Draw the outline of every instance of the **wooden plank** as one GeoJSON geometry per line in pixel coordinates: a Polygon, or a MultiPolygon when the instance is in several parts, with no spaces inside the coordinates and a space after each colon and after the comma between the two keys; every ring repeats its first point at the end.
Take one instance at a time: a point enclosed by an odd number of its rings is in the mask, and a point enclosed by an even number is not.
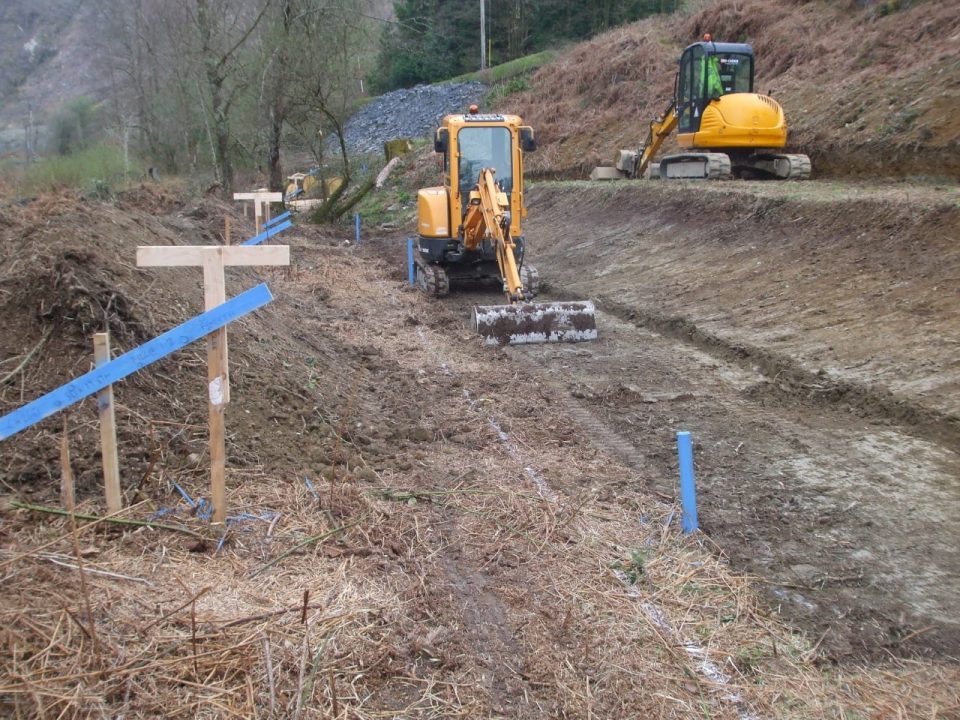
{"type": "Polygon", "coordinates": [[[203,266],[205,254],[213,253],[221,255],[224,266],[289,265],[290,261],[289,247],[276,245],[250,246],[239,245],[226,247],[218,246],[138,246],[137,251],[137,267],[148,267],[203,266]]]}
{"type": "Polygon", "coordinates": [[[266,224],[268,228],[281,222],[291,217],[291,212],[288,210],[276,216],[271,218],[266,224]]]}
{"type": "MultiPolygon", "coordinates": [[[[119,469],[113,388],[112,384],[97,393],[97,404],[99,416],[102,460],[106,503],[109,512],[114,513],[122,510],[122,499],[119,469]]],[[[94,338],[95,367],[102,367],[111,360],[109,333],[95,333],[94,338]]]]}
{"type": "Polygon", "coordinates": [[[273,298],[266,284],[260,284],[234,297],[212,310],[203,313],[132,350],[10,413],[0,418],[0,441],[43,420],[53,414],[114,383],[240,317],[269,303],[273,298]]]}
{"type": "MultiPolygon", "coordinates": [[[[213,523],[224,523],[226,518],[225,457],[225,409],[229,399],[229,384],[226,327],[221,327],[208,335],[208,384],[211,474],[211,502],[213,506],[213,523]]],[[[225,302],[225,285],[223,252],[205,254],[203,267],[205,300],[206,309],[209,310],[225,302]]],[[[217,248],[222,251],[229,248],[217,248]]]]}
{"type": "MultiPolygon", "coordinates": [[[[222,259],[222,252],[217,254],[207,254],[203,267],[204,279],[205,309],[210,310],[226,301],[224,266],[222,259]]],[[[229,369],[227,343],[227,331],[225,326],[213,332],[208,338],[208,359],[212,342],[216,346],[222,367],[220,389],[218,396],[223,404],[230,403],[229,369]]],[[[207,379],[212,381],[212,377],[207,379]]]]}
{"type": "Polygon", "coordinates": [[[254,192],[242,193],[234,193],[233,198],[236,200],[252,200],[254,204],[255,220],[255,229],[257,236],[262,232],[264,225],[263,219],[265,214],[268,221],[270,217],[270,203],[283,201],[283,194],[280,192],[271,192],[263,190],[254,192]]]}
{"type": "Polygon", "coordinates": [[[283,194],[280,192],[258,191],[259,192],[239,193],[234,193],[233,198],[236,200],[251,200],[263,202],[282,202],[283,198],[283,194]]]}

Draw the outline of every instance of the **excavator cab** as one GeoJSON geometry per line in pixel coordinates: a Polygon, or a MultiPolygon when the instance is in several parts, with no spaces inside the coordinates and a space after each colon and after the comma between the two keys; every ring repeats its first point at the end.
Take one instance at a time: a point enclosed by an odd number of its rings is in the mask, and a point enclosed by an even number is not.
{"type": "MultiPolygon", "coordinates": [[[[459,169],[459,182],[461,197],[469,197],[469,192],[479,183],[480,171],[484,168],[494,169],[497,187],[509,196],[513,188],[514,180],[513,160],[511,151],[512,139],[510,131],[507,127],[467,126],[460,129],[457,135],[459,154],[457,161],[459,169]]],[[[465,214],[468,206],[465,202],[460,213],[465,214]]]]}
{"type": "Polygon", "coordinates": [[[705,41],[688,46],[682,55],[676,81],[675,95],[678,105],[678,129],[680,133],[697,132],[700,128],[701,120],[708,104],[727,95],[753,92],[754,72],[754,55],[751,45],[705,41]]]}

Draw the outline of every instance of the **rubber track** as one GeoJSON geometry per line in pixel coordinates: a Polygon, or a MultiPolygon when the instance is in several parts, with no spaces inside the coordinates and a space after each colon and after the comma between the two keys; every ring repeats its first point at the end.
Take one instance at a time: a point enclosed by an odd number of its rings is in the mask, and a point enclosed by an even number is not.
{"type": "Polygon", "coordinates": [[[417,286],[424,292],[435,297],[441,297],[449,294],[449,279],[447,274],[443,268],[437,265],[426,265],[416,262],[417,278],[417,286]]]}
{"type": "Polygon", "coordinates": [[[684,153],[663,158],[660,162],[659,167],[662,179],[674,180],[679,179],[697,179],[695,178],[671,178],[666,175],[667,169],[671,165],[680,165],[687,161],[705,160],[707,164],[706,175],[701,177],[711,180],[720,180],[732,178],[732,164],[729,156],[723,153],[684,153]]]}

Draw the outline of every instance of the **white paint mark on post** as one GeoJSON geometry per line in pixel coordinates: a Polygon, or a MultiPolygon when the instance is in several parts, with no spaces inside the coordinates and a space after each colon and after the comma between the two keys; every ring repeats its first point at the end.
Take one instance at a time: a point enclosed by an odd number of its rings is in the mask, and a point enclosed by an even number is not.
{"type": "Polygon", "coordinates": [[[209,383],[209,399],[211,404],[218,406],[225,404],[223,392],[223,376],[218,376],[209,383]]]}

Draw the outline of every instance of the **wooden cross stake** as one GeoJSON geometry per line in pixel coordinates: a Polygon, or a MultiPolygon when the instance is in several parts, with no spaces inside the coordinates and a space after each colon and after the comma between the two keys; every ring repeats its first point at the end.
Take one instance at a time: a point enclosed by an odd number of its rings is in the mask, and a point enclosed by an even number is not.
{"type": "MultiPolygon", "coordinates": [[[[101,443],[106,502],[108,511],[114,513],[122,509],[122,498],[120,486],[113,386],[110,385],[97,393],[97,402],[100,424],[101,443]]],[[[109,332],[94,334],[94,344],[95,363],[98,368],[111,360],[110,341],[109,332]]]]}
{"type": "Polygon", "coordinates": [[[279,192],[257,191],[249,193],[234,193],[233,200],[252,200],[254,204],[256,234],[259,235],[262,231],[265,223],[264,216],[267,222],[270,218],[270,203],[283,201],[283,194],[279,192]]]}
{"type": "MultiPolygon", "coordinates": [[[[205,310],[210,310],[226,301],[224,267],[234,266],[289,265],[289,246],[260,245],[256,246],[142,246],[137,248],[137,266],[142,267],[171,267],[198,266],[203,268],[204,278],[205,310]]],[[[226,326],[208,335],[208,386],[211,466],[211,497],[214,523],[222,523],[226,520],[224,410],[230,399],[226,326]]]]}

